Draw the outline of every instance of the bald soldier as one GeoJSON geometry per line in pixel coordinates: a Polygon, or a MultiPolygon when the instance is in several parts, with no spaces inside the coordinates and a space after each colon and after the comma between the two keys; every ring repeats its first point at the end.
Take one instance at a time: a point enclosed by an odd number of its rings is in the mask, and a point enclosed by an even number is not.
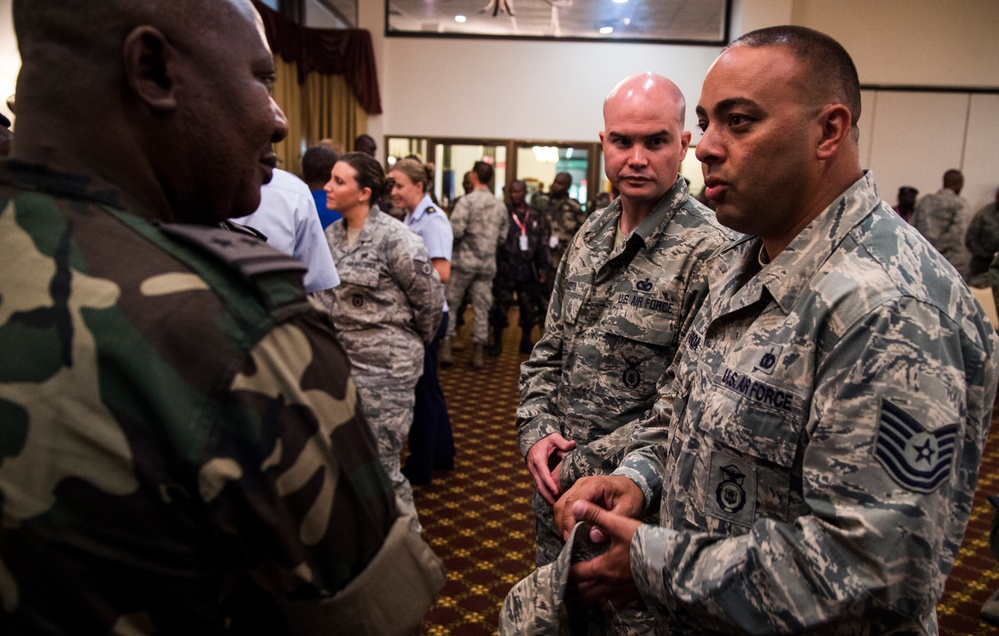
{"type": "Polygon", "coordinates": [[[570,570],[580,595],[613,611],[637,602],[657,613],[659,634],[937,634],[936,606],[966,529],[999,376],[994,329],[953,267],[880,198],[872,174],[861,169],[858,146],[861,101],[857,71],[844,48],[828,36],[802,27],[786,26],[751,32],[726,47],[705,77],[697,112],[703,136],[696,148],[720,223],[747,235],[724,250],[709,294],[683,342],[673,385],[664,394],[659,427],[646,427],[635,439],[648,445],[630,454],[615,475],[582,480],[557,504],[561,529],[579,518],[597,526],[590,538],[609,537],[609,551],[570,570]],[[659,508],[662,527],[641,524],[636,518],[659,508]]]}
{"type": "Polygon", "coordinates": [[[0,634],[408,633],[415,629],[443,581],[440,564],[398,511],[348,372],[348,362],[323,311],[309,305],[302,286],[302,266],[254,237],[219,228],[226,218],[253,212],[277,162],[271,146],[288,132],[285,117],[270,96],[276,70],[258,16],[248,0],[14,0],[13,19],[23,64],[18,81],[18,131],[10,158],[0,166],[0,634]]]}
{"type": "Polygon", "coordinates": [[[623,456],[630,430],[654,404],[659,386],[672,377],[671,362],[695,309],[706,294],[705,263],[727,238],[711,212],[690,197],[684,180],[678,176],[679,165],[686,152],[691,133],[684,130],[685,101],[679,90],[669,79],[649,72],[627,78],[611,91],[603,106],[605,129],[600,134],[608,178],[621,194],[609,207],[590,216],[572,242],[557,272],[544,335],[522,367],[517,425],[521,449],[534,482],[538,566],[551,562],[564,544],[552,518],[552,503],[579,477],[613,472],[623,456]]]}

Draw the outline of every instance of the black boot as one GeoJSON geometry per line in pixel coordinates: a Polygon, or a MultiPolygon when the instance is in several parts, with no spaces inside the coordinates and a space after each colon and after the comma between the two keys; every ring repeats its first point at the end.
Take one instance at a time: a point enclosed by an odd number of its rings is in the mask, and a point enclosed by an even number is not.
{"type": "Polygon", "coordinates": [[[488,351],[489,355],[494,356],[499,356],[502,351],[502,337],[504,329],[503,327],[493,326],[493,342],[488,351]]]}
{"type": "Polygon", "coordinates": [[[529,354],[532,352],[534,344],[531,339],[531,327],[522,327],[520,332],[522,332],[519,349],[521,353],[529,354]]]}

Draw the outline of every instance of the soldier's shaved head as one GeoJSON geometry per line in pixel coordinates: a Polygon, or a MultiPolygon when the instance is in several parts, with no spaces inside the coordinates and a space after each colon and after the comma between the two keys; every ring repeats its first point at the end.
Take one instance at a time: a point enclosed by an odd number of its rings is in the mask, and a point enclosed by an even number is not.
{"type": "Polygon", "coordinates": [[[613,88],[604,101],[604,117],[607,118],[608,108],[621,101],[633,102],[637,100],[661,100],[665,97],[674,105],[676,117],[681,129],[684,127],[686,106],[684,97],[681,91],[672,81],[665,77],[651,72],[643,72],[626,78],[613,88]]]}

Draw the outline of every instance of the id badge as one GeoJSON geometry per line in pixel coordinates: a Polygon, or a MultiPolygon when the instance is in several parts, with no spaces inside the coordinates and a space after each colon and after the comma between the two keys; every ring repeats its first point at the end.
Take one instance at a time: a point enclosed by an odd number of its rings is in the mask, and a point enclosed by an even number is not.
{"type": "Polygon", "coordinates": [[[524,234],[519,235],[519,249],[526,252],[529,249],[528,244],[528,237],[524,234]]]}

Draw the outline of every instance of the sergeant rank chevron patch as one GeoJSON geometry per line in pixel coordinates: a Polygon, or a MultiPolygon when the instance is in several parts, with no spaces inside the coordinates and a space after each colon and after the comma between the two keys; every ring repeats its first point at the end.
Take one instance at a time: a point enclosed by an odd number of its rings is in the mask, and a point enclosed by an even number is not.
{"type": "Polygon", "coordinates": [[[874,450],[875,455],[894,480],[906,489],[922,493],[931,493],[949,476],[952,466],[958,429],[958,424],[948,425],[930,433],[905,411],[888,401],[883,401],[874,450]]]}

